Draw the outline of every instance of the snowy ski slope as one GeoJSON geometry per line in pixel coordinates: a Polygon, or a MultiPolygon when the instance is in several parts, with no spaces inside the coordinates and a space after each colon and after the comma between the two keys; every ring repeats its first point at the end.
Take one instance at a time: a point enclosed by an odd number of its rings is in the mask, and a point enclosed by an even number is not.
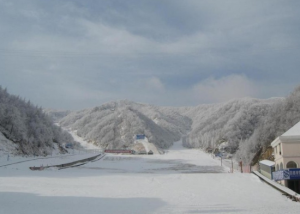
{"type": "MultiPolygon", "coordinates": [[[[52,169],[41,171],[29,171],[28,166],[44,164],[63,163],[93,155],[95,154],[77,154],[73,156],[67,156],[41,160],[35,160],[0,168],[0,213],[11,214],[19,213],[26,214],[62,214],[103,213],[107,214],[118,213],[138,214],[143,213],[249,213],[299,213],[300,203],[293,202],[252,174],[228,173],[228,169],[220,166],[219,160],[213,159],[207,154],[199,150],[182,148],[180,142],[175,145],[163,155],[106,155],[103,159],[77,167],[60,170],[52,169]]],[[[1,165],[7,160],[1,159],[1,165]]]]}

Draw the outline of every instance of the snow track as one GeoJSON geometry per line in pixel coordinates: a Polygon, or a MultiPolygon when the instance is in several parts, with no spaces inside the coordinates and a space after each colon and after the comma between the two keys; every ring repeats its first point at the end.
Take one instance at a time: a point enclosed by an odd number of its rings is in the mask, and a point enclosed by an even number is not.
{"type": "Polygon", "coordinates": [[[106,155],[102,154],[100,154],[98,155],[84,159],[75,161],[73,162],[57,165],[49,166],[46,168],[54,167],[58,167],[60,169],[64,169],[68,168],[81,166],[86,164],[90,162],[94,162],[99,160],[103,158],[106,155]]]}
{"type": "MultiPolygon", "coordinates": [[[[20,164],[21,163],[33,161],[38,160],[52,159],[57,158],[63,157],[61,156],[52,156],[50,157],[43,157],[37,158],[26,160],[15,162],[7,164],[1,165],[0,166],[0,167],[4,167],[12,165],[20,164]]],[[[74,155],[64,155],[65,157],[70,156],[76,156],[74,155]]]]}

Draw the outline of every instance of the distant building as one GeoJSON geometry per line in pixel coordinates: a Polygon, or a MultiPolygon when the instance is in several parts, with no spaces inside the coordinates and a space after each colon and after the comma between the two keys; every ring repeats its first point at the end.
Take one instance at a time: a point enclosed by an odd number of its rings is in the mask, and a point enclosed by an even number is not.
{"type": "Polygon", "coordinates": [[[138,152],[139,155],[144,155],[148,153],[144,150],[138,152]]]}
{"type": "Polygon", "coordinates": [[[294,126],[282,135],[276,138],[271,144],[274,151],[275,171],[273,174],[273,179],[279,182],[283,185],[289,188],[298,193],[300,193],[300,122],[294,126]]]}
{"type": "Polygon", "coordinates": [[[272,172],[276,171],[275,170],[275,162],[267,160],[263,160],[259,162],[260,173],[266,177],[270,179],[272,179],[272,172]]]}
{"type": "Polygon", "coordinates": [[[136,140],[145,139],[145,135],[143,134],[138,134],[140,135],[136,135],[136,140]]]}
{"type": "Polygon", "coordinates": [[[136,152],[133,150],[119,149],[107,149],[103,151],[106,153],[115,153],[120,154],[118,153],[127,154],[133,154],[136,152]]]}
{"type": "Polygon", "coordinates": [[[65,148],[71,148],[72,149],[73,148],[73,144],[71,143],[66,143],[65,146],[65,148]]]}

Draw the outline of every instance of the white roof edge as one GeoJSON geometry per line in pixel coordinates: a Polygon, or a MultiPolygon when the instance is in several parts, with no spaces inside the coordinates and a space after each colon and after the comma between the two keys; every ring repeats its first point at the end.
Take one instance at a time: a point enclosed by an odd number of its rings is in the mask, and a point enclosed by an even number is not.
{"type": "Polygon", "coordinates": [[[282,140],[287,139],[299,139],[300,141],[300,135],[296,135],[292,136],[282,136],[278,137],[282,140]]]}
{"type": "Polygon", "coordinates": [[[279,144],[280,143],[280,139],[278,136],[271,144],[271,145],[273,148],[279,144]]]}
{"type": "Polygon", "coordinates": [[[271,144],[271,145],[273,148],[277,146],[278,144],[282,142],[291,143],[300,143],[300,122],[299,122],[296,124],[291,128],[283,134],[275,139],[271,144]]]}
{"type": "Polygon", "coordinates": [[[296,136],[297,135],[293,136],[280,136],[279,138],[281,142],[286,143],[300,143],[300,135],[296,136]]]}
{"type": "Polygon", "coordinates": [[[263,160],[258,163],[261,163],[268,166],[274,166],[275,164],[275,162],[268,160],[263,160]]]}
{"type": "Polygon", "coordinates": [[[295,136],[299,136],[300,134],[300,122],[297,123],[292,127],[284,133],[281,135],[285,137],[295,136]]]}

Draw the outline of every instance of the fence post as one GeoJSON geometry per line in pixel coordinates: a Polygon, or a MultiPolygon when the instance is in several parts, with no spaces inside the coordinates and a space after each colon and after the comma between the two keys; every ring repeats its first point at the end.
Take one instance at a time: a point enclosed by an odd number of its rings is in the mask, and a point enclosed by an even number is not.
{"type": "Polygon", "coordinates": [[[240,168],[242,174],[243,172],[243,170],[242,161],[240,161],[240,168]]]}

